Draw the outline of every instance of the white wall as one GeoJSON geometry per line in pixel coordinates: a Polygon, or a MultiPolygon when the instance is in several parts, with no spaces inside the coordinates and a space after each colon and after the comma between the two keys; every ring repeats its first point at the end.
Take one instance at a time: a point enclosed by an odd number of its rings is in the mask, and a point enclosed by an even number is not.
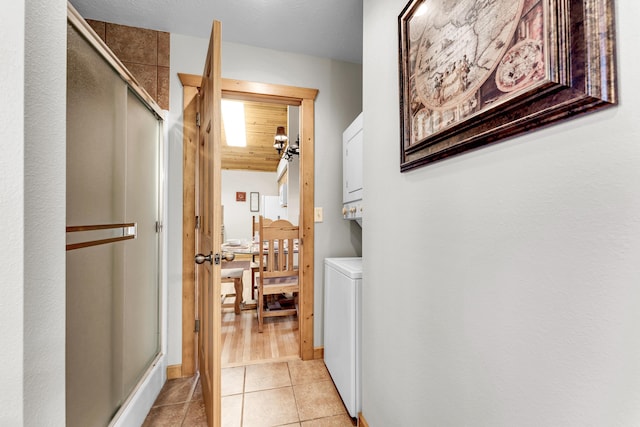
{"type": "MultiPolygon", "coordinates": [[[[229,78],[320,89],[315,105],[316,176],[315,205],[324,207],[324,223],[316,223],[315,264],[315,330],[314,345],[322,346],[323,259],[332,256],[352,256],[360,253],[361,231],[342,219],[341,212],[342,171],[341,154],[341,143],[342,131],[360,113],[362,104],[361,65],[223,42],[222,47],[222,77],[229,78]]],[[[171,62],[169,168],[169,200],[170,210],[168,214],[169,240],[169,364],[181,363],[181,275],[182,219],[182,89],[176,73],[202,74],[208,39],[171,34],[171,62]]]]}
{"type": "MultiPolygon", "coordinates": [[[[300,199],[299,195],[300,177],[300,169],[299,156],[293,156],[287,163],[287,216],[289,221],[295,225],[299,225],[300,209],[300,199]]],[[[289,106],[288,111],[288,123],[287,128],[290,138],[289,143],[294,143],[300,132],[299,119],[300,107],[289,106]]]]}
{"type": "Polygon", "coordinates": [[[25,274],[24,348],[25,425],[62,424],[64,419],[65,389],[65,246],[66,126],[66,2],[59,0],[51,1],[35,0],[26,2],[25,55],[25,274]]]}
{"type": "Polygon", "coordinates": [[[22,322],[24,314],[24,220],[22,207],[24,203],[24,122],[23,118],[24,104],[24,38],[25,8],[22,2],[11,2],[0,17],[0,52],[3,52],[3,65],[0,69],[0,114],[0,143],[2,155],[0,159],[0,221],[0,252],[2,260],[0,271],[0,278],[3,283],[0,287],[0,342],[3,350],[0,354],[0,377],[4,379],[0,384],[0,425],[23,425],[23,338],[24,330],[22,322]]]}
{"type": "Polygon", "coordinates": [[[252,223],[254,214],[259,216],[260,212],[250,212],[250,192],[258,192],[260,197],[267,195],[277,196],[278,193],[276,172],[257,172],[234,170],[222,170],[222,203],[224,207],[224,215],[225,239],[240,239],[251,240],[252,236],[252,223]],[[236,191],[246,192],[246,202],[236,202],[236,191]]]}
{"type": "Polygon", "coordinates": [[[640,426],[640,263],[640,126],[635,98],[640,92],[638,79],[640,30],[637,24],[640,8],[637,2],[617,2],[618,49],[620,105],[406,173],[399,173],[398,33],[397,17],[407,0],[364,0],[363,77],[365,134],[366,236],[363,247],[364,265],[363,414],[371,426],[640,426]],[[389,292],[398,297],[390,304],[389,292]]]}
{"type": "Polygon", "coordinates": [[[0,166],[0,251],[2,258],[0,276],[0,346],[1,381],[0,386],[0,425],[65,425],[65,173],[66,1],[33,1],[4,4],[0,25],[0,48],[2,59],[0,70],[0,128],[2,147],[0,166]]]}

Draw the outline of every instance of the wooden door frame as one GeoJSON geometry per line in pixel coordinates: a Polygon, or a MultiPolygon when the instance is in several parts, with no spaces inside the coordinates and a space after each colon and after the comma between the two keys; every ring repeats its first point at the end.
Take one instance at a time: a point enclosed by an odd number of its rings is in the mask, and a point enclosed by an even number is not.
{"type": "MultiPolygon", "coordinates": [[[[252,82],[222,78],[222,98],[285,104],[300,107],[300,198],[301,208],[300,219],[301,245],[300,249],[301,283],[300,302],[298,315],[300,340],[299,356],[304,360],[314,359],[314,184],[314,124],[316,89],[252,82]]],[[[197,146],[197,128],[195,124],[195,111],[192,106],[198,95],[198,89],[201,83],[201,76],[189,74],[178,73],[183,89],[183,269],[182,302],[182,365],[168,367],[168,377],[192,376],[196,371],[196,358],[197,334],[194,327],[195,319],[195,289],[194,285],[195,225],[194,170],[195,150],[197,146]]]]}

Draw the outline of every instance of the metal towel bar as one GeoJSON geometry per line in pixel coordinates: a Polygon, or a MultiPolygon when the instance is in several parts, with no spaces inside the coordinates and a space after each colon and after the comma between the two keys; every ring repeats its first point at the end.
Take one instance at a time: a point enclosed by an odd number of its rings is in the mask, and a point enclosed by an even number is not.
{"type": "Polygon", "coordinates": [[[114,229],[122,229],[122,236],[93,240],[78,243],[66,244],[66,251],[72,250],[94,246],[112,243],[127,240],[135,239],[137,235],[137,223],[121,223],[117,224],[84,225],[78,226],[66,226],[66,233],[114,229]]]}

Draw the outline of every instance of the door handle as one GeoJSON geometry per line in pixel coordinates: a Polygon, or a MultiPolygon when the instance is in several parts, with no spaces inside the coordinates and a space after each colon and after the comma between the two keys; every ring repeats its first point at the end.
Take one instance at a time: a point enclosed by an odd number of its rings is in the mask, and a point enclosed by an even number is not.
{"type": "Polygon", "coordinates": [[[212,258],[213,253],[211,252],[210,254],[205,256],[204,254],[200,253],[195,255],[195,263],[198,264],[202,264],[206,261],[210,263],[211,265],[213,262],[213,256],[212,258]]]}
{"type": "MultiPolygon", "coordinates": [[[[212,251],[209,255],[205,255],[201,253],[195,255],[195,262],[198,264],[202,264],[206,261],[212,264],[215,259],[215,264],[218,265],[220,264],[221,258],[220,254],[216,254],[214,259],[212,251]]],[[[235,259],[235,254],[231,252],[223,252],[222,257],[227,261],[231,261],[235,259]]]]}

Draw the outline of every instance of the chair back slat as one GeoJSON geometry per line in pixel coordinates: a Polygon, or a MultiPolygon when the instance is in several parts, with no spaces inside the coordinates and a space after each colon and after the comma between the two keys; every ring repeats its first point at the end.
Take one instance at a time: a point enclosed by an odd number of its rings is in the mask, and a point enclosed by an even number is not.
{"type": "Polygon", "coordinates": [[[280,275],[290,276],[298,274],[298,269],[294,261],[294,256],[297,249],[299,238],[299,227],[292,225],[289,221],[283,220],[276,220],[267,225],[262,220],[259,229],[259,251],[260,271],[267,273],[265,277],[269,276],[274,277],[280,275]]]}
{"type": "Polygon", "coordinates": [[[260,221],[262,221],[263,225],[268,225],[274,221],[261,215],[257,216],[255,214],[252,218],[252,233],[251,237],[253,238],[257,237],[258,232],[259,234],[260,221]]]}

